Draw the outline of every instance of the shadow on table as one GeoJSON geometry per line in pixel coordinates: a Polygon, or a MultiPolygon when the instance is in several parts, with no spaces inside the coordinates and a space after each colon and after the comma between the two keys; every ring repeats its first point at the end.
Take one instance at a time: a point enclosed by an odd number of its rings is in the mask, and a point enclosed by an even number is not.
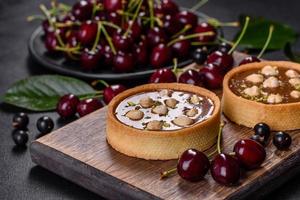
{"type": "Polygon", "coordinates": [[[61,194],[61,196],[66,196],[70,198],[75,200],[76,199],[95,200],[99,199],[100,200],[105,199],[101,197],[77,185],[43,168],[38,166],[32,167],[29,173],[29,180],[38,184],[39,185],[44,185],[48,190],[52,190],[56,192],[61,194]]]}

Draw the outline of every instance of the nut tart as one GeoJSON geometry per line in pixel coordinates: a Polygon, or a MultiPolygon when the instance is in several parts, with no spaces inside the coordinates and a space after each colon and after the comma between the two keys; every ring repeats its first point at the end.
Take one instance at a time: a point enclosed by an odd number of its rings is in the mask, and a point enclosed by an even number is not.
{"type": "Polygon", "coordinates": [[[270,126],[272,130],[292,130],[300,128],[300,65],[295,63],[282,61],[271,61],[267,62],[254,63],[243,65],[232,70],[225,76],[223,83],[223,99],[222,101],[224,114],[232,121],[238,124],[253,128],[258,122],[265,122],[270,126]]]}
{"type": "Polygon", "coordinates": [[[150,84],[139,86],[124,92],[115,97],[108,106],[107,129],[107,140],[110,145],[118,151],[129,156],[146,159],[155,160],[162,160],[177,159],[182,152],[189,148],[195,148],[199,150],[204,151],[208,149],[215,144],[218,132],[220,121],[220,102],[218,97],[213,93],[205,89],[191,85],[174,83],[166,83],[162,84],[150,84]]]}

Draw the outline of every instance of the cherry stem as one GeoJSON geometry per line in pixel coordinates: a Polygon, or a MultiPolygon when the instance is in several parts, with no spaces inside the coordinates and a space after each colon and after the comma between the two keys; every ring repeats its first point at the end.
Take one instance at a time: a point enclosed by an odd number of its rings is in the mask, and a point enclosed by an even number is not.
{"type": "Polygon", "coordinates": [[[174,35],[173,34],[172,39],[175,38],[179,37],[180,35],[184,33],[188,30],[192,28],[193,27],[189,24],[188,24],[183,27],[185,28],[183,28],[178,32],[174,35]]]}
{"type": "Polygon", "coordinates": [[[188,35],[181,37],[177,38],[171,41],[166,45],[169,46],[170,46],[176,43],[177,42],[184,40],[192,39],[195,38],[203,36],[210,36],[216,33],[210,31],[210,32],[197,33],[189,35],[188,35]]]}
{"type": "Polygon", "coordinates": [[[223,128],[225,125],[223,121],[221,121],[218,134],[217,143],[217,151],[220,155],[222,152],[221,144],[222,134],[223,128]]]}
{"type": "Polygon", "coordinates": [[[228,54],[232,54],[237,47],[244,36],[248,27],[250,19],[250,18],[248,15],[245,19],[245,21],[242,31],[237,40],[229,51],[228,54]]]}
{"type": "Polygon", "coordinates": [[[218,41],[219,40],[222,42],[224,42],[231,45],[232,46],[233,46],[233,42],[230,41],[225,39],[226,38],[218,37],[218,41]]]}
{"type": "Polygon", "coordinates": [[[29,16],[25,19],[29,22],[30,22],[37,19],[41,20],[45,20],[45,17],[42,15],[33,15],[29,16]]]}
{"type": "Polygon", "coordinates": [[[173,60],[173,70],[172,68],[173,73],[177,74],[178,70],[178,60],[179,59],[175,58],[173,60]]]}
{"type": "Polygon", "coordinates": [[[99,42],[101,33],[101,26],[102,26],[101,22],[98,22],[97,25],[97,32],[96,36],[92,49],[92,51],[95,51],[99,42]]]}
{"type": "Polygon", "coordinates": [[[61,47],[55,47],[55,50],[59,51],[70,52],[74,52],[81,49],[80,48],[79,46],[71,48],[61,47]]]}
{"type": "Polygon", "coordinates": [[[118,30],[119,29],[121,29],[121,27],[117,25],[110,22],[105,21],[101,21],[101,22],[103,25],[111,27],[118,30]]]}
{"type": "Polygon", "coordinates": [[[210,45],[215,45],[219,43],[213,42],[192,42],[191,45],[193,46],[197,46],[210,45]]]}
{"type": "Polygon", "coordinates": [[[274,29],[274,25],[272,25],[269,27],[269,31],[267,39],[263,47],[263,48],[257,57],[257,58],[261,58],[265,52],[270,43],[270,41],[271,41],[274,29]]]}
{"type": "Polygon", "coordinates": [[[189,10],[193,12],[194,12],[203,6],[209,1],[207,0],[204,0],[200,1],[189,10]]]}
{"type": "Polygon", "coordinates": [[[102,80],[96,80],[94,81],[90,84],[94,87],[98,84],[100,83],[101,84],[105,86],[105,87],[109,87],[110,86],[106,81],[102,80]]]}
{"type": "Polygon", "coordinates": [[[133,16],[132,23],[129,23],[129,25],[125,33],[124,34],[125,37],[127,37],[132,28],[133,24],[135,21],[139,13],[139,11],[143,2],[143,0],[139,0],[137,9],[136,9],[134,14],[133,16]]]}
{"type": "Polygon", "coordinates": [[[148,0],[149,9],[150,15],[150,27],[153,28],[154,26],[154,11],[153,0],[148,0]]]}
{"type": "Polygon", "coordinates": [[[107,32],[104,26],[101,26],[101,28],[106,39],[111,49],[113,54],[116,55],[116,50],[112,42],[112,39],[111,38],[107,32]]]}
{"type": "Polygon", "coordinates": [[[172,168],[174,169],[171,169],[167,171],[161,172],[160,177],[160,179],[163,179],[169,177],[169,176],[177,171],[177,168],[172,168]]]}
{"type": "Polygon", "coordinates": [[[234,152],[230,152],[229,155],[234,156],[237,154],[234,152]]]}

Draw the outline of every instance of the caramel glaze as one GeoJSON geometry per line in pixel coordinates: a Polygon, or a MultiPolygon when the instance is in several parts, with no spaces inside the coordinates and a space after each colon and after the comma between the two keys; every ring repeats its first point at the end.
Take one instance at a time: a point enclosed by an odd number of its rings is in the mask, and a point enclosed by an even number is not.
{"type": "MultiPolygon", "coordinates": [[[[283,99],[281,103],[288,103],[299,102],[300,98],[294,98],[290,96],[290,92],[294,90],[296,90],[295,87],[290,84],[289,81],[290,78],[285,75],[286,69],[278,67],[279,74],[275,76],[280,82],[280,86],[275,88],[264,88],[262,87],[262,83],[252,83],[245,80],[247,76],[248,76],[255,73],[257,74],[261,74],[261,72],[256,69],[251,70],[235,74],[232,78],[229,83],[229,87],[233,93],[237,94],[236,95],[244,97],[244,98],[256,101],[267,104],[266,97],[264,94],[260,94],[260,95],[254,98],[248,96],[243,93],[243,90],[248,87],[251,87],[255,85],[259,87],[261,89],[262,93],[273,94],[277,94],[282,95],[283,99]]],[[[270,76],[264,76],[265,81],[268,77],[272,77],[270,76]]]]}

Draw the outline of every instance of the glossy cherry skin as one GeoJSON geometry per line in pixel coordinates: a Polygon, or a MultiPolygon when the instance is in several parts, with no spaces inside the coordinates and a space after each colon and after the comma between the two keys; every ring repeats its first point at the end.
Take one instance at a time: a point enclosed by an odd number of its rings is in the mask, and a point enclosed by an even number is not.
{"type": "Polygon", "coordinates": [[[166,34],[163,30],[163,29],[157,27],[153,27],[155,28],[149,30],[147,34],[147,38],[148,42],[151,47],[157,46],[159,43],[163,43],[167,41],[167,36],[166,34]]]}
{"type": "Polygon", "coordinates": [[[102,104],[98,99],[94,98],[88,98],[90,99],[81,100],[77,106],[77,113],[78,113],[80,117],[82,117],[104,106],[102,104]]]}
{"type": "Polygon", "coordinates": [[[228,72],[231,68],[232,69],[234,62],[233,58],[231,54],[220,52],[222,51],[217,50],[217,51],[212,52],[207,58],[206,64],[210,64],[211,63],[221,67],[224,74],[228,72]]]}
{"type": "Polygon", "coordinates": [[[262,61],[258,58],[254,56],[249,56],[245,58],[238,64],[241,65],[248,64],[251,63],[260,62],[262,61]]]}
{"type": "Polygon", "coordinates": [[[175,34],[179,32],[183,27],[183,25],[177,20],[175,16],[171,15],[166,15],[165,17],[164,15],[163,22],[163,26],[166,31],[170,36],[175,34]]]}
{"type": "Polygon", "coordinates": [[[199,72],[195,70],[191,69],[188,69],[188,70],[182,73],[179,77],[178,82],[181,83],[189,84],[198,86],[202,86],[203,84],[203,79],[199,72]]]}
{"type": "Polygon", "coordinates": [[[213,35],[205,36],[200,36],[197,38],[195,39],[199,42],[208,43],[206,42],[211,42],[215,41],[217,35],[217,31],[216,31],[215,27],[205,22],[203,22],[199,24],[195,27],[194,32],[195,33],[200,33],[211,32],[215,33],[213,35]]]}
{"type": "Polygon", "coordinates": [[[177,82],[177,78],[173,71],[170,69],[159,69],[157,70],[152,74],[150,78],[149,83],[168,83],[177,82]]]}
{"type": "Polygon", "coordinates": [[[77,39],[78,37],[78,40],[81,44],[86,45],[93,43],[96,37],[97,33],[98,25],[95,23],[91,21],[87,21],[83,23],[82,23],[79,29],[77,39]]]}
{"type": "Polygon", "coordinates": [[[73,94],[69,94],[62,96],[59,101],[56,108],[57,113],[63,118],[69,118],[75,116],[76,112],[77,106],[78,105],[80,101],[78,97],[73,94]]]}
{"type": "Polygon", "coordinates": [[[53,32],[49,32],[51,33],[47,33],[47,35],[46,35],[44,43],[47,50],[47,51],[51,53],[56,52],[56,48],[58,45],[58,41],[55,33],[53,32]]]}
{"type": "Polygon", "coordinates": [[[179,10],[177,4],[175,3],[171,0],[162,0],[160,5],[163,13],[166,15],[172,15],[176,14],[179,10]]]}
{"type": "Polygon", "coordinates": [[[75,18],[80,21],[84,21],[89,19],[92,15],[93,9],[92,3],[91,5],[88,1],[82,0],[79,1],[73,5],[72,9],[72,13],[75,18]]]}
{"type": "Polygon", "coordinates": [[[172,50],[172,51],[177,58],[187,58],[189,54],[190,46],[191,46],[190,41],[186,40],[182,40],[180,41],[179,41],[175,43],[171,46],[172,50]]]}
{"type": "Polygon", "coordinates": [[[241,165],[245,168],[249,170],[257,168],[261,166],[266,157],[266,152],[263,146],[257,142],[253,140],[249,139],[244,139],[237,142],[234,147],[235,156],[237,157],[241,165]]]}
{"type": "Polygon", "coordinates": [[[133,40],[137,40],[141,35],[142,31],[142,29],[140,25],[137,21],[133,21],[131,20],[127,22],[124,24],[124,28],[125,32],[130,26],[130,30],[129,32],[131,36],[131,37],[133,40]]]}
{"type": "Polygon", "coordinates": [[[172,56],[172,52],[171,48],[166,45],[162,43],[161,43],[153,49],[151,54],[150,61],[151,65],[155,68],[158,68],[163,67],[171,60],[172,56]]]}
{"type": "Polygon", "coordinates": [[[210,162],[205,154],[195,149],[189,149],[182,153],[182,154],[180,158],[179,159],[177,166],[177,171],[180,176],[184,179],[189,181],[194,182],[202,180],[208,171],[210,166],[210,162]]]}
{"type": "Polygon", "coordinates": [[[123,9],[123,5],[122,0],[103,0],[103,4],[104,8],[107,12],[115,12],[119,10],[122,10],[123,9]]]}
{"type": "Polygon", "coordinates": [[[133,70],[135,64],[133,56],[131,53],[126,53],[119,51],[114,57],[113,62],[113,66],[115,71],[118,72],[128,72],[133,70]]]}
{"type": "Polygon", "coordinates": [[[99,51],[95,50],[96,51],[90,51],[87,49],[81,53],[80,61],[81,65],[80,65],[82,69],[88,71],[96,69],[99,64],[100,60],[102,56],[99,51]]]}
{"type": "Polygon", "coordinates": [[[232,156],[225,154],[221,153],[216,156],[211,163],[210,171],[213,178],[217,183],[224,185],[231,185],[235,184],[239,181],[240,177],[240,166],[238,160],[232,156]]]}
{"type": "Polygon", "coordinates": [[[204,68],[200,69],[200,74],[203,78],[203,83],[205,87],[205,88],[212,89],[217,89],[221,88],[224,76],[217,70],[212,70],[206,67],[202,67],[204,68]]]}
{"type": "Polygon", "coordinates": [[[144,65],[148,63],[148,58],[149,60],[147,46],[142,43],[142,44],[135,45],[134,47],[135,47],[133,51],[134,57],[136,59],[136,63],[139,65],[144,65]]]}
{"type": "MultiPolygon", "coordinates": [[[[108,12],[107,19],[108,21],[112,23],[117,25],[121,25],[122,21],[122,16],[118,14],[115,12],[110,12],[109,14],[108,12]]],[[[112,28],[110,30],[108,26],[107,29],[108,27],[107,31],[110,32],[116,30],[112,28]]]]}
{"type": "Polygon", "coordinates": [[[112,41],[114,45],[117,50],[126,51],[130,50],[130,48],[133,42],[133,40],[131,36],[132,35],[129,35],[125,36],[122,32],[118,31],[113,34],[112,41]]]}
{"type": "Polygon", "coordinates": [[[107,87],[103,90],[103,98],[105,103],[108,104],[115,96],[124,91],[127,89],[126,87],[120,84],[115,84],[117,85],[111,85],[107,87]]]}
{"type": "Polygon", "coordinates": [[[176,18],[183,26],[190,25],[192,29],[197,26],[198,22],[198,17],[193,13],[185,10],[183,11],[182,11],[178,13],[177,12],[176,18]]]}

